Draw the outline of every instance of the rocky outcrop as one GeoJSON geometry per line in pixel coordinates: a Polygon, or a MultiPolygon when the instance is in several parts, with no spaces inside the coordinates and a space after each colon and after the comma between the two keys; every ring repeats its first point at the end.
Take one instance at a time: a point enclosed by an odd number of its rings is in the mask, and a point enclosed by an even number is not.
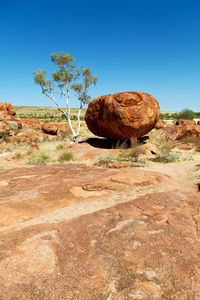
{"type": "Polygon", "coordinates": [[[163,129],[164,134],[167,139],[172,140],[183,140],[186,138],[200,138],[200,126],[196,124],[197,123],[193,120],[178,120],[176,123],[176,125],[168,126],[164,128],[163,129]]]}
{"type": "Polygon", "coordinates": [[[1,101],[0,104],[0,138],[7,142],[12,142],[12,137],[18,136],[16,138],[22,142],[32,142],[36,139],[40,139],[42,140],[45,134],[61,136],[62,135],[67,135],[71,132],[67,124],[57,123],[59,124],[51,123],[45,123],[41,124],[40,120],[36,118],[30,118],[22,119],[16,116],[16,112],[15,112],[11,103],[7,102],[6,101],[4,105],[1,101]]]}
{"type": "Polygon", "coordinates": [[[34,129],[40,129],[41,127],[41,123],[39,119],[35,118],[27,118],[22,120],[22,124],[23,128],[34,129]]]}
{"type": "Polygon", "coordinates": [[[6,137],[15,135],[18,131],[18,130],[22,128],[22,126],[21,119],[15,116],[16,114],[12,106],[9,102],[6,102],[4,105],[1,101],[0,103],[0,138],[3,137],[6,139],[6,137]]]}
{"type": "Polygon", "coordinates": [[[0,104],[0,117],[3,115],[15,116],[16,114],[16,113],[13,108],[12,104],[8,102],[4,102],[6,103],[4,105],[1,101],[0,104]]]}
{"type": "Polygon", "coordinates": [[[180,119],[176,121],[176,125],[181,126],[189,126],[187,127],[192,126],[196,126],[196,122],[193,120],[188,120],[180,119]]]}
{"type": "Polygon", "coordinates": [[[133,138],[140,137],[146,134],[154,128],[162,128],[162,123],[159,116],[159,105],[156,99],[152,96],[148,94],[140,92],[125,92],[123,93],[118,93],[107,95],[102,96],[95,98],[89,103],[85,118],[88,127],[91,132],[98,136],[122,140],[125,140],[133,138]]]}
{"type": "Polygon", "coordinates": [[[66,166],[58,165],[0,171],[0,201],[1,205],[0,216],[1,223],[0,234],[0,296],[1,300],[22,299],[88,299],[177,299],[186,300],[191,299],[198,300],[200,296],[200,257],[199,253],[200,243],[199,226],[200,222],[199,209],[199,199],[192,195],[175,190],[173,178],[159,172],[145,171],[132,169],[120,170],[93,168],[75,164],[66,166]]]}

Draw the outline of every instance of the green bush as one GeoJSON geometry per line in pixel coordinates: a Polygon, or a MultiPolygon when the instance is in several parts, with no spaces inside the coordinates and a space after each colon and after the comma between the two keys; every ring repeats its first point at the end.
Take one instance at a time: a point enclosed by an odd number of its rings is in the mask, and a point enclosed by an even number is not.
{"type": "Polygon", "coordinates": [[[63,152],[63,153],[59,155],[58,160],[58,162],[62,163],[65,162],[74,160],[74,156],[73,153],[69,152],[63,152]]]}
{"type": "Polygon", "coordinates": [[[187,109],[183,109],[179,114],[179,118],[182,119],[189,120],[193,120],[195,117],[195,112],[191,111],[193,110],[187,109]]]}
{"type": "Polygon", "coordinates": [[[200,143],[195,143],[197,153],[198,152],[200,152],[200,143]]]}
{"type": "Polygon", "coordinates": [[[167,155],[157,156],[151,160],[154,162],[165,163],[170,163],[175,162],[179,160],[179,156],[174,154],[169,154],[167,155]]]}
{"type": "Polygon", "coordinates": [[[32,154],[28,161],[28,164],[33,165],[44,165],[52,161],[51,160],[51,159],[49,155],[44,151],[39,151],[37,152],[32,154]]]}

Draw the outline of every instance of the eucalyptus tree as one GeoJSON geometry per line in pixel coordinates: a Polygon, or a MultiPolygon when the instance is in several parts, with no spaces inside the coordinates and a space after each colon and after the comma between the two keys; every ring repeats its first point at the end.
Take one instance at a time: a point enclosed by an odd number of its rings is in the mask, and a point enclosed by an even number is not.
{"type": "Polygon", "coordinates": [[[92,85],[96,85],[97,81],[97,77],[91,74],[90,68],[85,68],[82,66],[79,68],[76,67],[74,63],[74,58],[69,54],[62,52],[60,53],[55,53],[51,55],[51,61],[58,67],[57,71],[53,72],[50,80],[47,80],[46,75],[46,71],[40,69],[33,73],[34,75],[34,80],[36,84],[40,85],[43,94],[47,96],[57,106],[58,110],[64,114],[68,121],[69,127],[73,135],[73,142],[76,142],[78,136],[80,131],[80,116],[81,110],[85,104],[89,102],[91,98],[88,94],[88,90],[92,85]],[[75,92],[79,102],[78,118],[78,122],[77,131],[73,128],[71,120],[71,111],[70,100],[71,92],[75,92]],[[55,97],[57,89],[59,89],[60,97],[65,97],[66,103],[67,112],[61,107],[55,97]]]}

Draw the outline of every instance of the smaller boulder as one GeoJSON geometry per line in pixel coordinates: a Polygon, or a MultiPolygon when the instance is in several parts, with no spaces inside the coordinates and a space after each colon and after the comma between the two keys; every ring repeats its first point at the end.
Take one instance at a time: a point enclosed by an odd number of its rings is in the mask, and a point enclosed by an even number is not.
{"type": "Polygon", "coordinates": [[[169,140],[183,140],[186,138],[199,138],[200,136],[200,126],[198,125],[196,125],[195,121],[191,120],[178,120],[175,125],[165,127],[163,130],[165,137],[169,140]]]}
{"type": "Polygon", "coordinates": [[[5,104],[8,114],[14,116],[16,115],[16,113],[13,108],[12,104],[9,102],[5,102],[5,104]]]}
{"type": "Polygon", "coordinates": [[[63,133],[64,132],[68,132],[69,134],[70,130],[69,127],[65,124],[48,123],[43,123],[41,127],[42,131],[45,133],[52,135],[59,135],[63,133]]]}
{"type": "Polygon", "coordinates": [[[41,127],[42,131],[45,133],[53,135],[57,135],[57,131],[58,129],[57,124],[51,123],[43,123],[41,127]]]}
{"type": "Polygon", "coordinates": [[[189,120],[179,119],[178,121],[177,119],[176,125],[181,126],[196,126],[196,122],[193,120],[189,120]]]}

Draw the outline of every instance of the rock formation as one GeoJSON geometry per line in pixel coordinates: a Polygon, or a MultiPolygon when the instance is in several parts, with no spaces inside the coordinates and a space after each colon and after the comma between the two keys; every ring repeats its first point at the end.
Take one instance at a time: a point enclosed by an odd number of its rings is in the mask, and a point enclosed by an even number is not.
{"type": "Polygon", "coordinates": [[[69,126],[68,128],[67,124],[55,123],[43,123],[41,127],[42,131],[48,134],[55,135],[59,135],[63,132],[65,132],[69,133],[70,131],[69,126]]]}
{"type": "Polygon", "coordinates": [[[22,124],[23,128],[34,129],[40,129],[41,127],[41,123],[39,119],[35,118],[27,118],[22,120],[22,124]]]}
{"type": "Polygon", "coordinates": [[[45,123],[41,124],[41,122],[36,118],[31,118],[21,119],[17,117],[15,112],[11,103],[7,102],[4,103],[0,102],[0,139],[3,138],[7,142],[11,142],[13,137],[17,136],[22,142],[32,142],[35,138],[39,138],[43,139],[44,134],[55,135],[69,134],[70,130],[67,124],[63,124],[61,123],[57,124],[53,123],[45,123]]]}
{"type": "Polygon", "coordinates": [[[102,96],[95,98],[89,103],[85,118],[88,127],[91,132],[98,136],[116,139],[123,140],[140,137],[146,134],[154,128],[162,128],[162,123],[159,116],[159,105],[156,99],[152,96],[148,94],[140,92],[125,92],[123,93],[118,93],[107,95],[102,96]]]}
{"type": "Polygon", "coordinates": [[[16,113],[13,108],[11,103],[7,102],[6,101],[4,105],[1,101],[0,103],[0,117],[2,118],[4,116],[6,117],[11,116],[15,116],[16,114],[16,113]]]}
{"type": "Polygon", "coordinates": [[[200,126],[193,120],[183,120],[181,119],[176,122],[176,125],[168,126],[164,128],[163,129],[164,134],[167,139],[172,140],[183,140],[186,138],[200,138],[200,126]]]}
{"type": "Polygon", "coordinates": [[[22,128],[22,126],[21,119],[15,116],[16,114],[11,104],[12,103],[6,102],[4,105],[1,101],[0,103],[0,138],[5,135],[11,136],[16,134],[17,131],[22,128]]]}
{"type": "Polygon", "coordinates": [[[124,170],[103,169],[74,164],[72,165],[57,165],[29,168],[18,168],[0,172],[0,201],[1,205],[0,216],[1,223],[0,234],[0,296],[1,300],[22,299],[65,299],[69,300],[116,299],[177,299],[186,300],[191,299],[198,300],[200,296],[200,238],[198,229],[200,224],[199,209],[199,199],[193,195],[177,190],[173,179],[167,175],[157,172],[130,169],[124,170]]]}

